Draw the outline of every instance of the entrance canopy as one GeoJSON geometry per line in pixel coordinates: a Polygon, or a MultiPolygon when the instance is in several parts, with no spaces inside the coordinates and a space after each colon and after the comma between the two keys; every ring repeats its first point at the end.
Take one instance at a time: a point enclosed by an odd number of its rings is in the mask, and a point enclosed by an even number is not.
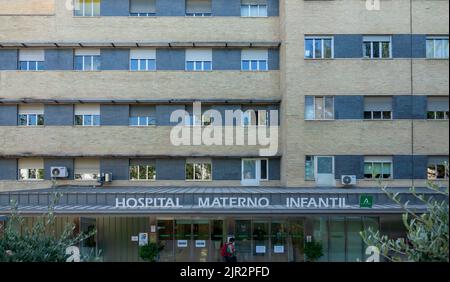
{"type": "MultiPolygon", "coordinates": [[[[19,212],[29,214],[39,214],[45,212],[54,197],[55,193],[62,194],[54,208],[55,212],[59,214],[187,214],[277,214],[289,215],[310,214],[371,214],[402,213],[400,206],[391,201],[384,192],[377,188],[340,189],[336,188],[279,188],[257,187],[239,187],[235,188],[213,187],[209,188],[201,187],[188,188],[184,187],[175,188],[165,187],[117,187],[112,188],[102,187],[92,188],[68,186],[49,189],[18,191],[0,193],[0,213],[5,214],[11,212],[11,203],[17,201],[19,212]]],[[[420,212],[425,210],[425,205],[413,196],[407,188],[392,188],[391,192],[399,192],[403,202],[409,201],[409,208],[420,212]]],[[[417,193],[423,193],[438,199],[441,195],[433,194],[427,189],[417,189],[417,193]]]]}

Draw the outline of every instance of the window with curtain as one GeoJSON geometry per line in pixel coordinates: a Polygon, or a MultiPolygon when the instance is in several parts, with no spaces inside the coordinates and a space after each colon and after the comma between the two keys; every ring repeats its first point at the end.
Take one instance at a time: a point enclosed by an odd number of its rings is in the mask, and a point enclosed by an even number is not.
{"type": "Polygon", "coordinates": [[[392,97],[364,97],[364,119],[373,120],[392,120],[392,97]]]}
{"type": "Polygon", "coordinates": [[[130,0],[130,16],[145,17],[151,16],[155,16],[156,14],[156,0],[130,0]]]}
{"type": "Polygon", "coordinates": [[[100,16],[100,6],[101,0],[74,0],[74,15],[77,16],[100,16]]]}
{"type": "Polygon", "coordinates": [[[201,17],[210,16],[213,14],[211,13],[212,7],[211,0],[186,0],[186,16],[201,17]]]}
{"type": "Polygon", "coordinates": [[[427,102],[427,119],[432,120],[448,120],[449,118],[449,98],[447,97],[428,97],[427,102]]]}
{"type": "Polygon", "coordinates": [[[329,59],[334,57],[334,50],[333,37],[308,36],[305,39],[305,52],[304,57],[307,59],[329,59]]]}
{"type": "Polygon", "coordinates": [[[449,57],[449,37],[447,36],[431,36],[426,38],[426,54],[427,58],[432,59],[448,59],[449,57]]]}
{"type": "Polygon", "coordinates": [[[334,119],[334,97],[330,96],[305,96],[305,120],[330,120],[334,119]]]}
{"type": "Polygon", "coordinates": [[[78,49],[76,50],[75,51],[75,65],[74,63],[75,70],[84,71],[96,71],[100,70],[100,49],[78,49]]]}
{"type": "Polygon", "coordinates": [[[241,0],[241,16],[244,17],[267,17],[268,15],[268,9],[267,0],[241,0]]]}
{"type": "Polygon", "coordinates": [[[391,179],[392,177],[393,166],[392,157],[366,157],[364,161],[364,177],[367,179],[391,179]]]}

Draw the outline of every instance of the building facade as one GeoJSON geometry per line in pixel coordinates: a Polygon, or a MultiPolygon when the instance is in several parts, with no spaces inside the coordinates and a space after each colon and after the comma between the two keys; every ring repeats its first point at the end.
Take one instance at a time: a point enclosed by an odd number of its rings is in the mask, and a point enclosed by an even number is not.
{"type": "Polygon", "coordinates": [[[6,221],[12,199],[30,223],[47,208],[55,191],[63,193],[55,209],[60,227],[67,222],[75,223],[78,231],[97,230],[97,235],[83,244],[83,249],[101,249],[105,261],[138,261],[139,234],[164,244],[160,261],[220,261],[220,246],[230,237],[236,237],[239,261],[305,261],[304,244],[312,240],[321,242],[324,248],[323,261],[364,261],[368,256],[358,232],[370,226],[392,237],[404,236],[401,226],[401,209],[390,201],[379,186],[384,185],[398,192],[419,211],[424,208],[408,191],[413,186],[426,193],[427,180],[448,186],[449,124],[449,2],[425,0],[364,1],[356,0],[34,0],[20,1],[0,0],[0,213],[6,221]]]}

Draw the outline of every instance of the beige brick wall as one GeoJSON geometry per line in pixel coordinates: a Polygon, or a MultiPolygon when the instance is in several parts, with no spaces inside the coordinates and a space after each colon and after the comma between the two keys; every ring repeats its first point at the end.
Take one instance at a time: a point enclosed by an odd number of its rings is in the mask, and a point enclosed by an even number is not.
{"type": "Polygon", "coordinates": [[[169,71],[146,72],[114,71],[85,72],[67,71],[22,72],[17,71],[0,71],[0,98],[11,99],[29,98],[40,99],[166,99],[280,99],[279,82],[279,71],[257,72],[225,71],[201,72],[169,71]]]}
{"type": "Polygon", "coordinates": [[[234,145],[230,146],[222,145],[204,146],[206,145],[178,146],[172,145],[170,137],[171,127],[167,126],[144,128],[117,126],[85,127],[53,126],[36,128],[12,127],[2,126],[0,130],[0,156],[42,156],[99,156],[103,155],[126,156],[248,156],[259,156],[259,149],[268,147],[260,145],[234,145]]]}
{"type": "Polygon", "coordinates": [[[150,17],[146,18],[128,17],[93,17],[85,18],[73,16],[73,10],[67,9],[65,0],[57,0],[56,16],[48,17],[10,17],[6,16],[0,17],[0,41],[7,42],[28,42],[32,41],[49,42],[133,42],[141,41],[154,42],[202,42],[215,41],[238,42],[244,41],[249,42],[279,41],[279,17],[261,18],[217,17],[194,18],[190,17],[150,17]]]}
{"type": "MultiPolygon", "coordinates": [[[[55,10],[55,0],[0,0],[0,16],[5,15],[45,15],[54,14],[55,10]]],[[[57,1],[64,2],[63,0],[59,0],[57,1]]]]}
{"type": "MultiPolygon", "coordinates": [[[[305,155],[310,154],[324,155],[349,154],[411,154],[412,133],[411,121],[366,122],[360,121],[333,121],[329,122],[315,121],[304,121],[304,95],[411,95],[411,76],[413,77],[413,95],[448,95],[448,60],[432,60],[418,59],[413,60],[411,73],[411,60],[402,59],[374,61],[359,59],[311,60],[303,60],[304,34],[406,34],[411,32],[410,21],[410,0],[381,1],[381,11],[370,11],[365,8],[365,1],[359,0],[324,1],[307,1],[283,0],[280,7],[281,37],[283,43],[281,49],[281,67],[282,117],[281,122],[283,135],[282,184],[289,186],[313,186],[314,182],[304,181],[304,169],[305,155]]],[[[413,0],[413,33],[422,34],[448,34],[448,1],[413,0]]],[[[448,122],[414,121],[414,154],[448,154],[448,122]]],[[[389,181],[389,186],[410,186],[412,181],[389,181]]],[[[374,186],[372,181],[359,181],[359,186],[374,186]]]]}

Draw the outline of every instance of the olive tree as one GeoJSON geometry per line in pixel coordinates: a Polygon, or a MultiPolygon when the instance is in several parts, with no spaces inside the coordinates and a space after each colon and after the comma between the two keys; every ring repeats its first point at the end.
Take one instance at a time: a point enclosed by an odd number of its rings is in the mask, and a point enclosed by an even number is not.
{"type": "Polygon", "coordinates": [[[389,238],[385,235],[381,235],[379,231],[370,228],[360,233],[366,245],[378,247],[380,254],[389,261],[429,262],[449,262],[449,202],[448,204],[449,191],[448,187],[442,188],[432,182],[428,182],[427,187],[438,195],[444,196],[444,200],[437,200],[433,197],[428,197],[424,194],[419,194],[414,187],[409,189],[413,196],[426,206],[426,211],[422,213],[418,213],[409,207],[408,202],[402,202],[398,193],[389,192],[387,188],[383,187],[382,189],[392,201],[401,206],[404,211],[402,218],[403,224],[406,230],[406,239],[400,238],[395,240],[389,238]]]}
{"type": "MultiPolygon", "coordinates": [[[[37,218],[30,228],[24,225],[25,218],[18,212],[18,207],[17,202],[11,202],[11,214],[5,224],[3,231],[0,235],[0,262],[65,262],[73,254],[65,252],[69,247],[78,246],[81,242],[95,234],[95,230],[89,233],[74,234],[75,226],[74,224],[67,223],[62,230],[61,234],[57,234],[55,220],[54,207],[61,195],[59,194],[54,194],[50,205],[45,213],[37,218]]],[[[87,254],[80,258],[83,261],[99,260],[98,254],[87,254]]]]}

